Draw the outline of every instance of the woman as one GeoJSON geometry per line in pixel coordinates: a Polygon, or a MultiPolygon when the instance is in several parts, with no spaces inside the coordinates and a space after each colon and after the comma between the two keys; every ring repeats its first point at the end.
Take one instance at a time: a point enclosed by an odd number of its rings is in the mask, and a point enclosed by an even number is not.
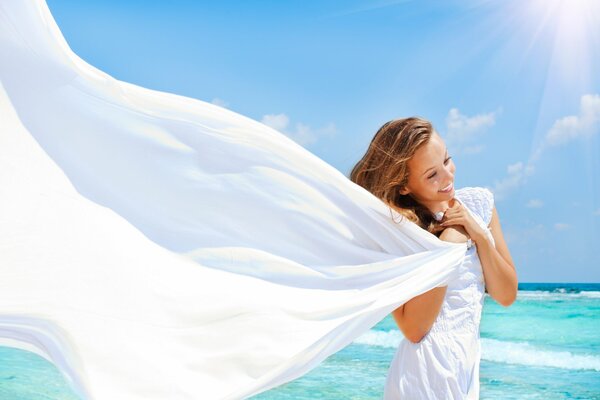
{"type": "Polygon", "coordinates": [[[504,239],[492,194],[488,189],[476,187],[454,188],[455,167],[442,139],[429,122],[419,118],[406,118],[387,122],[376,133],[365,155],[351,171],[351,180],[367,189],[410,220],[445,241],[467,242],[469,248],[462,264],[459,278],[446,286],[434,288],[408,301],[393,312],[393,318],[406,338],[399,346],[389,369],[383,399],[479,399],[479,370],[480,354],[479,327],[485,291],[500,304],[508,306],[514,302],[517,292],[517,277],[515,267],[504,239]]]}

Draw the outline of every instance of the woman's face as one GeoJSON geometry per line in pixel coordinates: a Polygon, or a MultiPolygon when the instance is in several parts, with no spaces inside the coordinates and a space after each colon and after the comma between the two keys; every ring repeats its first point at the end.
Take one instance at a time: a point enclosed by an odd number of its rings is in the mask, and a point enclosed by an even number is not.
{"type": "Polygon", "coordinates": [[[431,206],[439,202],[448,201],[454,197],[454,179],[455,165],[448,155],[446,146],[442,139],[438,134],[434,132],[429,141],[421,146],[416,152],[414,156],[408,161],[409,174],[408,185],[399,193],[403,194],[410,194],[418,201],[431,209],[431,206]]]}

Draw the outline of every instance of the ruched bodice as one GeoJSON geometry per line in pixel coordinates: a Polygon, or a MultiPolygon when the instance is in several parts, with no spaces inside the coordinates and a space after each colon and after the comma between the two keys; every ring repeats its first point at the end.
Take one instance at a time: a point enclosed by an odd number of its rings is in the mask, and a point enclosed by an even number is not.
{"type": "MultiPolygon", "coordinates": [[[[479,330],[484,300],[485,286],[484,275],[475,244],[469,246],[457,278],[449,283],[441,309],[429,332],[418,344],[405,339],[401,341],[389,368],[384,394],[384,400],[415,399],[479,399],[479,367],[481,352],[479,330]]],[[[488,189],[477,187],[467,187],[456,190],[455,196],[468,210],[485,230],[493,243],[493,238],[488,227],[491,220],[493,205],[493,195],[488,189]]]]}

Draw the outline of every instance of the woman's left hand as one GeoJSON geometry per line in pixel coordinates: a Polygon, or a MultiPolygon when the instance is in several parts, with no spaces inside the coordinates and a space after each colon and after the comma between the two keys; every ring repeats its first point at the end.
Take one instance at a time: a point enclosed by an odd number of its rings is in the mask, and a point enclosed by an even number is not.
{"type": "Polygon", "coordinates": [[[441,225],[445,227],[456,225],[462,225],[470,237],[476,244],[480,239],[485,238],[486,233],[482,227],[477,222],[467,209],[460,202],[453,198],[450,202],[450,207],[446,210],[442,219],[441,225]]]}

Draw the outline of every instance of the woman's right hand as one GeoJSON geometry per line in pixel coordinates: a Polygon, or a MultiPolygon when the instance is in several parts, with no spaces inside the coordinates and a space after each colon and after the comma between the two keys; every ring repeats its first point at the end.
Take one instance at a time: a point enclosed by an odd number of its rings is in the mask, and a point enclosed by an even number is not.
{"type": "MultiPolygon", "coordinates": [[[[455,199],[453,198],[450,203],[451,207],[446,210],[441,223],[439,224],[443,227],[449,228],[447,227],[459,228],[459,232],[463,233],[467,235],[467,239],[470,238],[476,242],[486,236],[486,232],[477,222],[465,206],[455,199]]],[[[451,231],[451,236],[454,236],[453,232],[451,231]]],[[[463,241],[460,238],[456,240],[463,241]]]]}

